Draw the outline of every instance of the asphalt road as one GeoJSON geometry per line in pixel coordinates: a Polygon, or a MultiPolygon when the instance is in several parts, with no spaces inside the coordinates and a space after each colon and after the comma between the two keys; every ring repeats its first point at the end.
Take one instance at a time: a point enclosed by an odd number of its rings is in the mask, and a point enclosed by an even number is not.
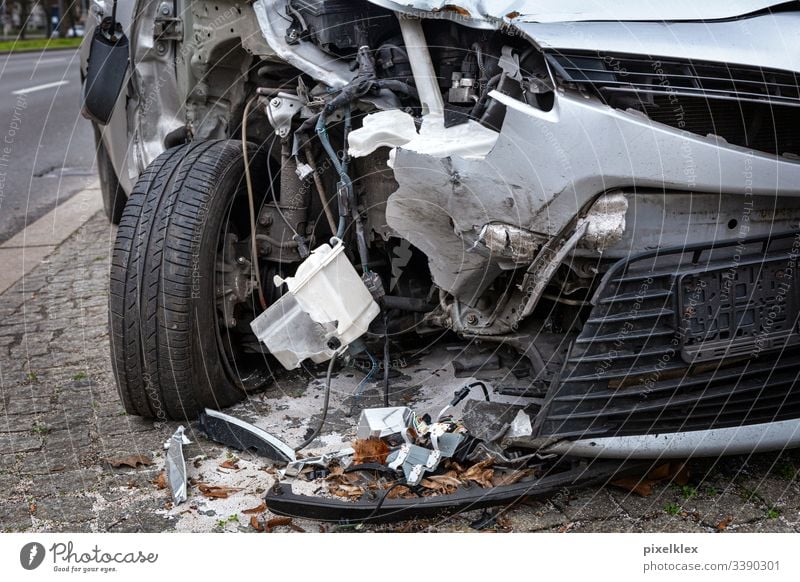
{"type": "Polygon", "coordinates": [[[58,201],[70,197],[84,188],[95,175],[94,160],[94,145],[91,126],[79,113],[80,89],[78,50],[64,50],[0,55],[0,243],[5,241],[54,207],[58,201]]]}

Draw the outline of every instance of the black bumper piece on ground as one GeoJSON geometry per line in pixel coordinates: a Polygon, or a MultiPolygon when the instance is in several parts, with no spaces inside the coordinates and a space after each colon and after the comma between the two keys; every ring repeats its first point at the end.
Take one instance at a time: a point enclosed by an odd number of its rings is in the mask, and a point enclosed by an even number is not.
{"type": "Polygon", "coordinates": [[[278,515],[347,524],[356,523],[383,523],[418,518],[429,518],[468,511],[501,506],[508,507],[525,498],[549,495],[564,487],[602,483],[621,473],[650,466],[642,463],[634,464],[608,461],[598,462],[510,485],[487,488],[475,486],[463,486],[455,493],[449,495],[431,496],[406,499],[384,499],[385,493],[377,493],[374,499],[363,499],[353,502],[324,497],[293,494],[291,484],[278,483],[266,494],[265,501],[270,511],[278,515]]]}

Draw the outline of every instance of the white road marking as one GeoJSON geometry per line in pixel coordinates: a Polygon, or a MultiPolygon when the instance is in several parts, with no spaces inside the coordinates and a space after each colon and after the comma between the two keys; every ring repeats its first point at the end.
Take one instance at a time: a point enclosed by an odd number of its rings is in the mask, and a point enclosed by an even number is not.
{"type": "Polygon", "coordinates": [[[59,81],[48,83],[14,91],[13,90],[12,95],[17,95],[26,94],[37,91],[48,89],[65,85],[69,83],[68,79],[59,81]]]}

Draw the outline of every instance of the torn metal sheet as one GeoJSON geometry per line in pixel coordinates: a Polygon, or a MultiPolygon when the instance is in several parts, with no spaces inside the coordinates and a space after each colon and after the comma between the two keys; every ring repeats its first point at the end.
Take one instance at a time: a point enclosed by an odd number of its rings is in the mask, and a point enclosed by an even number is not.
{"type": "Polygon", "coordinates": [[[305,467],[310,466],[327,467],[335,459],[341,460],[353,455],[355,452],[353,448],[348,447],[341,450],[313,457],[299,459],[288,463],[285,469],[280,473],[284,476],[294,477],[299,475],[305,467]]]}
{"type": "Polygon", "coordinates": [[[166,452],[166,475],[174,503],[177,505],[187,500],[187,473],[185,460],[183,452],[183,446],[192,442],[184,435],[185,427],[180,425],[175,432],[164,445],[166,452]]]}
{"type": "Polygon", "coordinates": [[[622,239],[626,225],[626,215],[628,208],[628,199],[622,192],[616,192],[603,195],[594,203],[585,218],[587,228],[579,244],[584,247],[590,248],[596,252],[601,253],[622,239]]]}
{"type": "Polygon", "coordinates": [[[275,462],[286,463],[296,460],[295,451],[288,445],[276,437],[257,427],[242,420],[215,410],[207,409],[199,416],[199,428],[210,439],[237,450],[254,452],[275,462]]]}
{"type": "Polygon", "coordinates": [[[375,408],[362,410],[359,420],[357,431],[357,439],[380,438],[385,438],[396,434],[405,435],[408,428],[413,427],[414,423],[414,413],[409,407],[390,407],[386,408],[375,408]]]}
{"type": "Polygon", "coordinates": [[[535,257],[541,245],[547,241],[547,237],[541,235],[510,224],[493,223],[484,225],[479,234],[473,249],[477,248],[479,244],[485,246],[492,255],[502,259],[508,259],[514,263],[530,263],[535,257]]]}
{"type": "Polygon", "coordinates": [[[434,450],[408,443],[405,443],[398,449],[390,453],[387,459],[387,466],[391,469],[396,470],[401,469],[405,477],[406,483],[413,486],[419,484],[427,472],[435,471],[443,457],[442,451],[434,450]]]}

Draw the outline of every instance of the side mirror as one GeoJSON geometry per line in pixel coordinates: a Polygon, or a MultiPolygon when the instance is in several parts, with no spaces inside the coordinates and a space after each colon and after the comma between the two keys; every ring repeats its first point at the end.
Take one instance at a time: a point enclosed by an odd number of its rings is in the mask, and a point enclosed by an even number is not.
{"type": "Polygon", "coordinates": [[[129,63],[129,41],[113,17],[103,19],[103,23],[95,28],[91,41],[86,74],[83,86],[81,115],[101,125],[106,125],[110,120],[127,75],[129,63]]]}

